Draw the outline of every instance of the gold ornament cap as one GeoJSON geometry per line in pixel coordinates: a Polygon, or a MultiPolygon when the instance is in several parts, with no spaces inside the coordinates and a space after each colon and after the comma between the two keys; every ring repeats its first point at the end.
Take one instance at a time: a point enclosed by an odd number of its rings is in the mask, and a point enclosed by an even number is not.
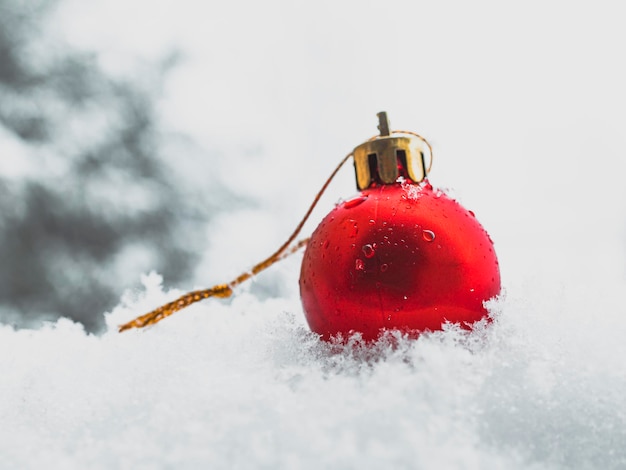
{"type": "Polygon", "coordinates": [[[353,150],[353,154],[357,184],[359,190],[382,184],[393,184],[401,177],[416,183],[423,181],[427,176],[431,166],[426,164],[424,150],[427,143],[423,138],[411,132],[401,131],[390,131],[387,113],[383,111],[378,113],[379,123],[378,128],[381,134],[361,144],[353,150]]]}

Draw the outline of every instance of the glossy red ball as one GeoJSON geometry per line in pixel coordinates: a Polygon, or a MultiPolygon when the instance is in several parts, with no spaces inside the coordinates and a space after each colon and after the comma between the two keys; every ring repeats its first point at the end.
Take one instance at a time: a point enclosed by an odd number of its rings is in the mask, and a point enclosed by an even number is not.
{"type": "Polygon", "coordinates": [[[499,294],[501,288],[498,262],[491,239],[472,213],[442,192],[425,183],[419,185],[397,183],[364,190],[356,197],[338,205],[327,215],[314,232],[304,254],[300,278],[300,291],[306,318],[312,330],[327,339],[340,333],[345,337],[353,332],[360,332],[366,340],[376,339],[385,328],[414,332],[440,329],[447,321],[467,326],[488,315],[483,302],[499,294]]]}

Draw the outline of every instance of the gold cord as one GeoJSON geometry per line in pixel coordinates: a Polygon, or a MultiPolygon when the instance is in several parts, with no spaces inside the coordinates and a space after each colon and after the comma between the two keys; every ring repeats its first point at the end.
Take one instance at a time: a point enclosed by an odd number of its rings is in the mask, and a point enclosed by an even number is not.
{"type": "Polygon", "coordinates": [[[135,319],[120,326],[119,333],[134,328],[141,328],[155,324],[176,312],[194,303],[211,297],[226,298],[231,296],[235,287],[282,259],[296,252],[308,243],[309,238],[302,239],[290,248],[292,243],[298,235],[325,191],[340,169],[353,154],[349,153],[341,161],[331,174],[317,194],[306,213],[289,238],[270,256],[254,266],[251,270],[241,274],[229,283],[216,285],[208,289],[193,291],[185,294],[179,298],[135,319]]]}

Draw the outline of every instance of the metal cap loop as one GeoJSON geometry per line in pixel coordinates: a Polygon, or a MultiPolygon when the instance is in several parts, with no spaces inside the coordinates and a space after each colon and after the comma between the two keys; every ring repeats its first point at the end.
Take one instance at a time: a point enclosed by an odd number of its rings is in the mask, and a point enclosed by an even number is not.
{"type": "Polygon", "coordinates": [[[432,149],[424,138],[412,132],[402,131],[389,131],[389,124],[386,112],[378,113],[380,134],[358,146],[353,150],[353,154],[357,184],[359,190],[382,184],[393,184],[401,177],[416,183],[423,181],[428,175],[432,162],[432,149]],[[428,166],[426,164],[424,150],[425,145],[429,150],[431,160],[428,166]]]}

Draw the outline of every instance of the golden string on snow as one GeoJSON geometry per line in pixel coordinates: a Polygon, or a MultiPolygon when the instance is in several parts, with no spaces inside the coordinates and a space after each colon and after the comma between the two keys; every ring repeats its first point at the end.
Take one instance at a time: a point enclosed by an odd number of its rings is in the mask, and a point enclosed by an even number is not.
{"type": "Polygon", "coordinates": [[[294,253],[307,244],[308,238],[298,241],[295,245],[291,246],[323,194],[332,180],[344,164],[353,154],[349,153],[341,161],[331,174],[315,197],[308,210],[292,234],[283,245],[270,256],[254,266],[251,270],[243,273],[229,283],[216,285],[208,289],[194,291],[187,293],[181,297],[133,320],[120,326],[119,333],[134,328],[140,328],[155,324],[163,319],[192,304],[211,297],[226,298],[231,296],[235,287],[284,258],[294,253]]]}
{"type": "MultiPolygon", "coordinates": [[[[334,177],[349,158],[353,156],[353,152],[349,152],[339,163],[316,195],[308,210],[294,231],[283,245],[270,256],[254,266],[251,270],[243,273],[229,283],[216,285],[211,288],[189,292],[179,298],[133,320],[120,326],[119,333],[134,328],[141,328],[155,324],[167,317],[187,307],[192,304],[211,297],[226,298],[231,296],[235,287],[284,258],[294,253],[307,244],[309,240],[308,238],[300,240],[292,246],[292,243],[298,235],[325,191],[334,177]]],[[[410,134],[416,136],[428,146],[432,165],[432,148],[426,139],[412,131],[395,131],[389,132],[386,113],[379,113],[379,118],[381,122],[380,130],[382,135],[399,134],[410,134]]],[[[430,164],[428,168],[424,168],[424,177],[430,170],[430,164]]],[[[368,140],[372,141],[380,136],[375,136],[368,140]]]]}
{"type": "Polygon", "coordinates": [[[274,253],[274,254],[253,267],[249,272],[243,273],[228,284],[220,284],[207,289],[200,290],[189,292],[179,298],[133,320],[119,327],[119,332],[134,328],[140,328],[155,324],[165,318],[180,310],[185,308],[192,304],[211,297],[224,298],[230,297],[233,292],[233,288],[270,266],[281,259],[297,251],[302,247],[306,245],[309,239],[300,240],[300,241],[287,251],[287,247],[274,253]]]}

